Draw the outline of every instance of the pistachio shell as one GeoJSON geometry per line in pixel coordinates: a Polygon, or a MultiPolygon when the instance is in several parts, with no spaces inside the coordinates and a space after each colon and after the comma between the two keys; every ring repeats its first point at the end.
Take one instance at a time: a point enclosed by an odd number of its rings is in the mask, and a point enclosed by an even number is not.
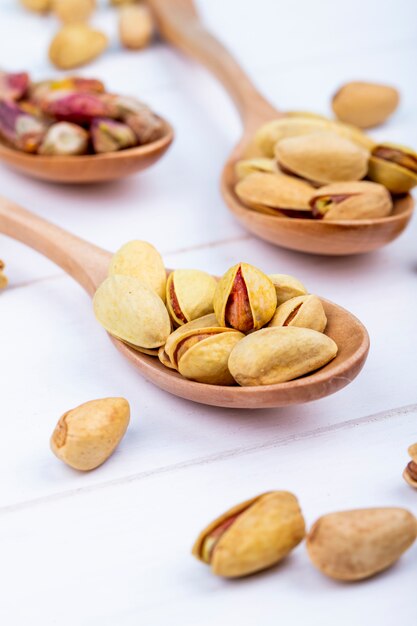
{"type": "Polygon", "coordinates": [[[250,174],[258,172],[271,173],[277,173],[277,166],[275,160],[271,158],[253,158],[249,159],[245,159],[237,161],[235,165],[235,171],[237,179],[241,180],[250,174]]]}
{"type": "Polygon", "coordinates": [[[167,354],[165,350],[165,346],[161,346],[158,351],[158,357],[161,363],[167,367],[167,368],[176,370],[177,369],[172,363],[167,354]]]}
{"type": "Polygon", "coordinates": [[[285,117],[296,118],[302,118],[307,119],[320,120],[328,122],[331,122],[328,117],[322,115],[314,112],[304,111],[300,111],[290,110],[285,113],[285,117]]]}
{"type": "Polygon", "coordinates": [[[208,329],[212,330],[220,327],[219,326],[216,316],[212,313],[191,321],[179,327],[169,335],[165,345],[165,351],[172,364],[174,364],[174,356],[178,342],[183,338],[193,333],[194,330],[201,329],[208,329]]]}
{"type": "Polygon", "coordinates": [[[302,376],[322,367],[335,357],[337,353],[337,346],[332,339],[321,333],[310,329],[290,326],[286,327],[276,327],[263,329],[247,336],[239,342],[232,352],[229,359],[229,370],[239,385],[246,386],[265,385],[282,383],[302,376]]]}
{"type": "Polygon", "coordinates": [[[413,461],[417,463],[417,443],[412,445],[408,448],[408,452],[413,461]]]}
{"type": "Polygon", "coordinates": [[[125,344],[134,350],[143,354],[150,355],[148,356],[158,357],[159,355],[159,348],[151,349],[144,348],[139,346],[137,346],[126,341],[124,341],[125,344]]]}
{"type": "Polygon", "coordinates": [[[278,307],[273,317],[268,325],[270,327],[280,327],[293,326],[303,328],[308,328],[323,333],[327,324],[327,318],[322,304],[319,298],[314,295],[302,295],[291,299],[285,302],[278,307]]]}
{"type": "Polygon", "coordinates": [[[213,298],[217,283],[214,277],[205,272],[197,270],[179,269],[174,271],[169,275],[166,286],[166,295],[167,307],[172,318],[177,325],[181,325],[198,318],[213,312],[213,298]]]}
{"type": "Polygon", "coordinates": [[[162,258],[158,251],[149,243],[145,241],[134,240],[125,244],[115,253],[110,262],[109,271],[109,275],[124,275],[134,277],[139,279],[147,286],[158,294],[161,299],[165,302],[166,277],[166,272],[162,258]]]}
{"type": "Polygon", "coordinates": [[[234,328],[243,332],[259,329],[271,319],[276,309],[276,291],[271,281],[265,274],[255,267],[246,263],[238,263],[227,271],[220,280],[217,285],[213,303],[216,317],[220,325],[234,328]]]}
{"type": "Polygon", "coordinates": [[[118,338],[133,345],[148,349],[157,348],[164,344],[171,331],[171,325],[168,313],[160,297],[137,278],[129,276],[115,275],[107,278],[96,291],[93,301],[94,311],[97,319],[109,333],[118,338]]]}
{"type": "Polygon", "coordinates": [[[411,149],[400,145],[389,143],[376,145],[372,152],[369,162],[368,177],[372,180],[385,186],[391,193],[396,194],[406,193],[417,185],[417,153],[411,149]]]}
{"type": "Polygon", "coordinates": [[[100,31],[94,30],[84,23],[76,23],[74,24],[65,24],[55,36],[50,44],[49,53],[49,57],[52,63],[57,67],[65,70],[80,66],[90,62],[104,52],[108,45],[108,37],[100,31]]]}
{"type": "Polygon", "coordinates": [[[227,527],[212,545],[209,556],[212,572],[216,575],[226,577],[241,577],[273,566],[284,558],[301,542],[305,535],[305,522],[296,497],[291,493],[283,491],[276,491],[263,494],[234,507],[209,525],[200,535],[194,545],[193,552],[195,557],[206,562],[202,551],[205,543],[210,534],[222,525],[227,527]],[[229,519],[232,523],[227,525],[229,519]]]}
{"type": "Polygon", "coordinates": [[[276,157],[279,165],[286,170],[308,180],[318,184],[323,184],[340,181],[360,180],[367,174],[369,154],[367,150],[356,145],[350,140],[331,132],[312,133],[312,134],[288,138],[279,142],[276,147],[276,157]]]}
{"type": "Polygon", "coordinates": [[[310,199],[314,190],[309,184],[296,178],[282,174],[277,175],[264,173],[252,173],[246,177],[237,184],[235,190],[238,197],[247,205],[253,208],[262,208],[271,209],[271,213],[275,213],[279,209],[312,212],[309,203],[310,199]]]}
{"type": "Polygon", "coordinates": [[[329,514],[322,517],[314,524],[307,538],[307,550],[313,564],[324,574],[337,580],[356,581],[368,578],[390,567],[413,543],[417,536],[417,522],[415,517],[405,509],[397,508],[375,508],[373,509],[353,510],[329,514]]]}
{"type": "Polygon", "coordinates": [[[277,297],[277,306],[278,306],[290,299],[299,296],[307,294],[307,291],[303,284],[296,278],[292,276],[284,274],[269,274],[268,276],[275,286],[277,297]]]}
{"type": "Polygon", "coordinates": [[[417,443],[408,448],[408,452],[412,460],[407,466],[404,471],[403,476],[407,483],[414,488],[417,488],[417,443]]]}
{"type": "Polygon", "coordinates": [[[332,105],[333,110],[338,119],[361,128],[369,128],[383,123],[397,108],[399,101],[399,93],[395,88],[388,86],[379,84],[363,82],[357,82],[347,83],[339,89],[333,98],[332,105]]]}
{"type": "Polygon", "coordinates": [[[361,181],[357,182],[349,182],[335,183],[322,187],[314,193],[310,201],[314,216],[326,220],[374,219],[388,216],[392,212],[393,204],[391,196],[385,187],[381,185],[367,181],[361,181]]]}

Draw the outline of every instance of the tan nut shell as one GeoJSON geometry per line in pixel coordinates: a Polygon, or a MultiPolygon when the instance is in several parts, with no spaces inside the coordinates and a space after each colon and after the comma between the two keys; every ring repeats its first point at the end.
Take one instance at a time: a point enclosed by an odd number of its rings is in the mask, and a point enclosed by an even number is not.
{"type": "Polygon", "coordinates": [[[309,202],[314,190],[309,184],[294,177],[281,174],[271,174],[258,172],[248,175],[236,185],[235,191],[240,200],[250,207],[255,208],[273,209],[270,213],[275,213],[277,209],[293,210],[311,212],[309,202]]]}
{"type": "Polygon", "coordinates": [[[276,311],[268,326],[271,327],[294,326],[302,328],[308,328],[323,333],[327,324],[327,318],[321,301],[316,295],[302,295],[291,299],[280,305],[276,311]]]}
{"type": "Polygon", "coordinates": [[[368,170],[368,164],[369,152],[358,146],[348,139],[339,136],[331,132],[320,132],[286,139],[279,142],[276,147],[275,153],[279,165],[299,176],[308,180],[322,185],[329,183],[341,181],[359,180],[365,176],[368,170]]]}
{"type": "Polygon", "coordinates": [[[161,299],[165,302],[166,281],[166,272],[162,258],[156,248],[146,241],[133,240],[123,245],[113,256],[110,262],[109,269],[109,275],[124,275],[138,278],[140,280],[151,289],[157,293],[161,299]]]}
{"type": "Polygon", "coordinates": [[[260,270],[254,266],[246,263],[238,263],[227,271],[222,277],[217,285],[213,301],[215,314],[220,326],[226,326],[225,317],[226,308],[236,275],[240,268],[246,286],[254,324],[254,330],[258,329],[267,324],[272,317],[276,309],[276,293],[275,288],[271,280],[260,270]]]}
{"type": "MultiPolygon", "coordinates": [[[[368,176],[371,180],[384,186],[393,194],[400,194],[408,192],[417,185],[417,174],[406,168],[396,163],[378,157],[371,154],[368,166],[368,176]]],[[[382,147],[390,147],[399,149],[406,154],[409,154],[417,158],[417,154],[412,149],[399,145],[391,143],[386,143],[377,145],[376,149],[382,147]]]]}
{"type": "Polygon", "coordinates": [[[114,451],[123,437],[129,424],[130,414],[129,403],[123,398],[106,398],[87,402],[65,413],[58,422],[50,441],[52,451],[60,459],[73,468],[85,471],[93,469],[102,464],[114,451]]]}
{"type": "Polygon", "coordinates": [[[74,24],[66,24],[63,27],[52,40],[49,50],[49,57],[52,63],[57,67],[64,70],[74,68],[88,63],[100,55],[107,48],[108,42],[107,36],[101,32],[93,29],[87,25],[82,23],[76,23],[74,24]]]}
{"type": "Polygon", "coordinates": [[[193,333],[194,330],[200,329],[205,330],[209,329],[212,330],[220,327],[213,312],[211,313],[181,326],[171,333],[167,339],[165,346],[165,352],[167,357],[171,362],[172,366],[176,369],[176,365],[174,362],[174,356],[178,343],[187,336],[193,333]]]}
{"type": "Polygon", "coordinates": [[[248,159],[243,159],[236,162],[235,167],[235,172],[237,180],[241,180],[250,174],[259,172],[268,173],[277,173],[278,171],[276,163],[274,159],[270,158],[252,158],[248,159]]]}
{"type": "Polygon", "coordinates": [[[324,574],[335,579],[347,581],[358,581],[372,576],[390,567],[413,543],[417,536],[417,522],[415,517],[405,509],[397,508],[374,508],[333,513],[321,517],[312,527],[307,538],[307,548],[309,556],[314,565],[324,574]]]}
{"type": "MultiPolygon", "coordinates": [[[[410,475],[407,466],[404,471],[403,476],[406,481],[411,487],[416,488],[417,488],[417,481],[413,479],[410,475]]],[[[417,464],[417,443],[412,445],[408,448],[408,452],[413,462],[417,464]]]]}
{"type": "Polygon", "coordinates": [[[360,128],[369,128],[383,123],[397,108],[399,101],[399,92],[394,88],[389,86],[378,84],[357,81],[348,83],[341,87],[333,97],[332,106],[334,112],[339,120],[356,126],[360,128]]]}
{"type": "Polygon", "coordinates": [[[123,46],[129,49],[141,49],[147,47],[151,42],[155,28],[152,13],[147,5],[126,4],[120,8],[119,15],[119,34],[120,40],[123,46]]]}
{"type": "Polygon", "coordinates": [[[171,285],[173,285],[178,304],[184,317],[188,322],[213,312],[213,298],[217,283],[214,277],[207,273],[199,270],[179,269],[170,273],[166,285],[166,295],[167,307],[171,316],[177,325],[181,325],[184,323],[175,313],[170,293],[171,285]]]}
{"type": "Polygon", "coordinates": [[[194,545],[192,552],[196,558],[201,559],[201,549],[206,537],[225,520],[241,512],[239,516],[220,538],[216,545],[212,555],[211,568],[215,575],[226,577],[241,577],[268,568],[276,564],[288,555],[303,539],[305,535],[305,522],[296,497],[291,493],[283,491],[275,491],[264,494],[235,506],[210,524],[200,535],[194,545]]]}
{"type": "Polygon", "coordinates": [[[392,212],[393,204],[391,196],[385,187],[379,184],[366,181],[360,181],[356,182],[347,182],[335,183],[322,187],[314,193],[310,201],[311,207],[317,199],[328,196],[337,195],[350,195],[346,199],[332,205],[325,213],[322,219],[326,220],[372,219],[386,217],[392,212]]]}
{"type": "Polygon", "coordinates": [[[27,9],[33,11],[41,13],[47,12],[51,8],[51,4],[52,0],[20,0],[21,4],[27,9]]]}
{"type": "Polygon", "coordinates": [[[290,275],[282,274],[269,274],[268,276],[275,286],[277,297],[277,306],[278,306],[290,299],[298,296],[305,295],[308,293],[304,285],[296,278],[290,275]]]}
{"type": "Polygon", "coordinates": [[[52,0],[52,9],[57,16],[62,22],[67,23],[85,22],[89,19],[96,6],[96,0],[52,0]]]}
{"type": "Polygon", "coordinates": [[[165,346],[161,346],[158,351],[158,357],[161,363],[168,368],[176,370],[177,369],[173,364],[167,354],[165,350],[165,346]]]}
{"type": "Polygon", "coordinates": [[[168,313],[160,297],[137,278],[119,275],[115,275],[107,278],[96,291],[93,300],[94,313],[97,319],[108,332],[117,338],[139,347],[148,349],[157,348],[164,344],[171,331],[171,324],[168,313]]]}
{"type": "Polygon", "coordinates": [[[321,368],[337,355],[337,345],[331,338],[319,332],[310,329],[288,326],[262,329],[247,336],[238,343],[232,352],[229,359],[229,369],[232,375],[241,386],[271,385],[289,381],[321,368]]]}
{"type": "Polygon", "coordinates": [[[0,289],[2,289],[6,288],[8,284],[8,280],[6,276],[3,272],[5,265],[3,261],[1,259],[0,262],[0,289]]]}

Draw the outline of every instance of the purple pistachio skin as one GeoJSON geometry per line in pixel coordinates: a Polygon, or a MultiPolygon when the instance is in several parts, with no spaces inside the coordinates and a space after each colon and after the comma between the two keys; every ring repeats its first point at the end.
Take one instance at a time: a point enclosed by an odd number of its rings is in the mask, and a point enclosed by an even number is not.
{"type": "Polygon", "coordinates": [[[91,126],[91,137],[95,153],[100,153],[113,152],[135,146],[137,143],[136,137],[131,128],[125,124],[108,118],[99,118],[94,120],[91,126]]]}
{"type": "Polygon", "coordinates": [[[123,121],[134,131],[139,145],[147,144],[158,139],[162,136],[164,131],[162,121],[153,113],[149,107],[133,97],[120,96],[112,94],[107,94],[109,104],[111,102],[117,109],[117,117],[123,121]]]}
{"type": "Polygon", "coordinates": [[[29,85],[29,78],[28,74],[24,72],[18,73],[9,73],[0,71],[0,100],[20,100],[25,94],[29,85]]]}
{"type": "Polygon", "coordinates": [[[83,92],[78,92],[56,91],[51,98],[47,98],[41,102],[41,107],[44,113],[54,118],[59,121],[66,121],[81,124],[88,124],[98,117],[108,117],[113,118],[117,117],[117,108],[105,98],[99,94],[83,92]]]}
{"type": "Polygon", "coordinates": [[[45,122],[23,111],[16,103],[12,102],[0,101],[0,135],[14,147],[25,152],[33,153],[36,152],[44,137],[47,130],[47,126],[45,122]]]}

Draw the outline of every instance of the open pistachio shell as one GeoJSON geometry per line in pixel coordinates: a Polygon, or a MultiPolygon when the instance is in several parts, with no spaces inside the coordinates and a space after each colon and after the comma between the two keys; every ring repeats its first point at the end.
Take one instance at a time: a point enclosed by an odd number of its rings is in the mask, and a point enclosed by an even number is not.
{"type": "Polygon", "coordinates": [[[274,285],[276,290],[277,300],[277,306],[278,306],[290,299],[298,296],[305,295],[308,293],[304,285],[296,278],[290,275],[282,274],[269,274],[268,276],[274,285]]]}
{"type": "Polygon", "coordinates": [[[400,145],[390,143],[378,144],[373,150],[369,162],[368,177],[372,180],[385,186],[391,193],[396,194],[406,193],[417,185],[417,153],[411,149],[400,145]]]}
{"type": "Polygon", "coordinates": [[[314,295],[302,295],[291,299],[285,302],[278,307],[273,317],[268,325],[270,327],[278,327],[293,326],[303,328],[308,328],[323,333],[327,324],[327,318],[322,304],[319,298],[314,295]]]}
{"type": "Polygon", "coordinates": [[[399,101],[399,93],[395,88],[388,86],[379,84],[356,81],[345,84],[341,87],[333,97],[332,108],[338,119],[361,128],[369,128],[381,124],[394,112],[398,105],[399,101]]]}
{"type": "Polygon", "coordinates": [[[235,171],[237,179],[241,180],[250,174],[258,172],[271,173],[278,173],[277,165],[274,159],[270,158],[253,158],[249,159],[245,159],[237,161],[235,165],[235,171]]]}
{"type": "Polygon", "coordinates": [[[257,172],[247,176],[237,184],[235,190],[237,195],[243,203],[252,208],[257,209],[264,209],[273,214],[280,210],[291,211],[301,211],[311,214],[311,209],[309,202],[314,190],[309,184],[294,177],[281,174],[272,174],[257,172]]]}
{"type": "Polygon", "coordinates": [[[176,370],[177,369],[172,363],[167,354],[165,350],[165,346],[161,346],[158,351],[158,357],[161,363],[167,367],[167,368],[176,370]]]}
{"type": "Polygon", "coordinates": [[[276,384],[286,382],[307,374],[324,366],[337,355],[337,345],[332,339],[321,333],[314,330],[292,326],[265,328],[247,336],[238,343],[231,353],[229,360],[229,370],[239,385],[248,386],[276,384]]]}
{"type": "Polygon", "coordinates": [[[167,279],[166,292],[167,307],[172,318],[177,325],[181,325],[210,313],[213,312],[213,298],[217,283],[214,277],[205,272],[197,270],[179,269],[172,272],[167,279]]]}
{"type": "Polygon", "coordinates": [[[281,561],[302,541],[305,535],[305,522],[297,499],[293,494],[283,491],[275,491],[264,494],[235,506],[210,524],[199,536],[193,547],[193,555],[198,559],[210,565],[213,574],[224,577],[241,577],[270,567],[281,561]]]}
{"type": "Polygon", "coordinates": [[[148,349],[158,348],[165,343],[171,331],[171,324],[169,316],[164,304],[159,296],[137,278],[129,276],[115,275],[107,278],[98,288],[94,296],[93,302],[94,312],[97,319],[108,332],[117,338],[136,346],[148,349]]]}
{"type": "Polygon", "coordinates": [[[379,184],[367,181],[347,182],[335,183],[319,188],[312,196],[310,202],[313,212],[314,217],[320,219],[331,220],[369,219],[386,217],[392,212],[393,204],[391,196],[385,187],[379,184]]]}
{"type": "Polygon", "coordinates": [[[212,313],[191,321],[179,327],[169,335],[165,345],[165,352],[175,369],[176,367],[175,359],[174,357],[177,345],[182,338],[192,334],[194,330],[203,329],[213,329],[220,328],[216,317],[214,313],[212,313]]]}
{"type": "Polygon", "coordinates": [[[417,443],[409,447],[408,451],[410,456],[412,460],[408,464],[404,471],[403,476],[407,483],[412,487],[417,489],[417,443]]]}
{"type": "Polygon", "coordinates": [[[276,309],[276,292],[273,283],[262,271],[247,263],[238,263],[225,273],[218,283],[214,297],[214,309],[219,325],[234,328],[243,332],[247,332],[258,329],[267,324],[272,317],[276,309]]]}
{"type": "Polygon", "coordinates": [[[150,356],[157,357],[159,356],[159,348],[149,349],[138,346],[137,346],[126,341],[122,342],[124,343],[134,350],[143,354],[145,354],[150,356]]]}
{"type": "Polygon", "coordinates": [[[281,141],[276,145],[275,154],[279,166],[289,172],[319,185],[340,181],[358,180],[364,177],[368,170],[368,164],[369,152],[363,148],[358,146],[351,141],[332,132],[319,132],[290,138],[281,141]]]}
{"type": "Polygon", "coordinates": [[[123,245],[113,256],[110,262],[109,269],[109,275],[123,275],[135,277],[141,280],[147,286],[158,294],[161,299],[165,302],[166,272],[162,258],[158,251],[152,245],[145,241],[133,240],[123,245]]]}

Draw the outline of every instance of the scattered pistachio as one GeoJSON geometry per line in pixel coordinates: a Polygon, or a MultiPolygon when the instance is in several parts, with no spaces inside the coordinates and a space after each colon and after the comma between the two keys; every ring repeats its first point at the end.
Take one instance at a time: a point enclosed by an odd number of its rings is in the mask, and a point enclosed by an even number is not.
{"type": "Polygon", "coordinates": [[[83,23],[72,23],[64,25],[54,38],[51,43],[49,50],[49,57],[51,61],[57,68],[65,70],[84,65],[97,57],[104,52],[108,45],[108,39],[106,35],[99,31],[95,30],[83,23]]]}
{"type": "Polygon", "coordinates": [[[96,7],[96,0],[52,0],[52,9],[60,20],[65,23],[87,22],[96,7]]]}
{"type": "Polygon", "coordinates": [[[48,130],[43,141],[37,152],[42,155],[79,155],[87,153],[89,137],[88,132],[80,126],[66,122],[59,122],[52,125],[48,130]]]}
{"type": "Polygon", "coordinates": [[[350,82],[341,87],[334,96],[332,103],[333,110],[339,120],[356,126],[360,128],[368,128],[384,123],[387,118],[396,110],[399,102],[399,93],[395,88],[388,86],[374,83],[362,82],[350,82]]]}
{"type": "Polygon", "coordinates": [[[403,476],[407,483],[412,487],[417,488],[417,443],[412,445],[408,448],[408,452],[412,460],[408,464],[404,471],[403,476]]]}
{"type": "Polygon", "coordinates": [[[316,295],[301,295],[288,300],[279,306],[267,327],[280,327],[293,326],[303,328],[308,328],[323,333],[327,324],[327,319],[322,302],[316,295]]]}
{"type": "Polygon", "coordinates": [[[2,289],[6,288],[8,284],[8,280],[6,276],[3,271],[5,267],[5,266],[4,262],[0,259],[0,289],[2,289]]]}
{"type": "Polygon", "coordinates": [[[310,200],[313,216],[318,219],[331,220],[368,219],[386,217],[391,213],[393,206],[392,198],[386,188],[382,185],[366,181],[360,181],[358,182],[352,182],[334,183],[320,188],[313,194],[310,200]]]}
{"type": "Polygon", "coordinates": [[[32,11],[41,13],[45,13],[50,10],[51,6],[52,0],[20,0],[21,4],[27,9],[32,11]]]}
{"type": "Polygon", "coordinates": [[[134,50],[145,48],[150,44],[154,33],[155,26],[152,14],[148,6],[139,4],[124,4],[119,11],[119,35],[122,45],[126,48],[134,50]]]}

